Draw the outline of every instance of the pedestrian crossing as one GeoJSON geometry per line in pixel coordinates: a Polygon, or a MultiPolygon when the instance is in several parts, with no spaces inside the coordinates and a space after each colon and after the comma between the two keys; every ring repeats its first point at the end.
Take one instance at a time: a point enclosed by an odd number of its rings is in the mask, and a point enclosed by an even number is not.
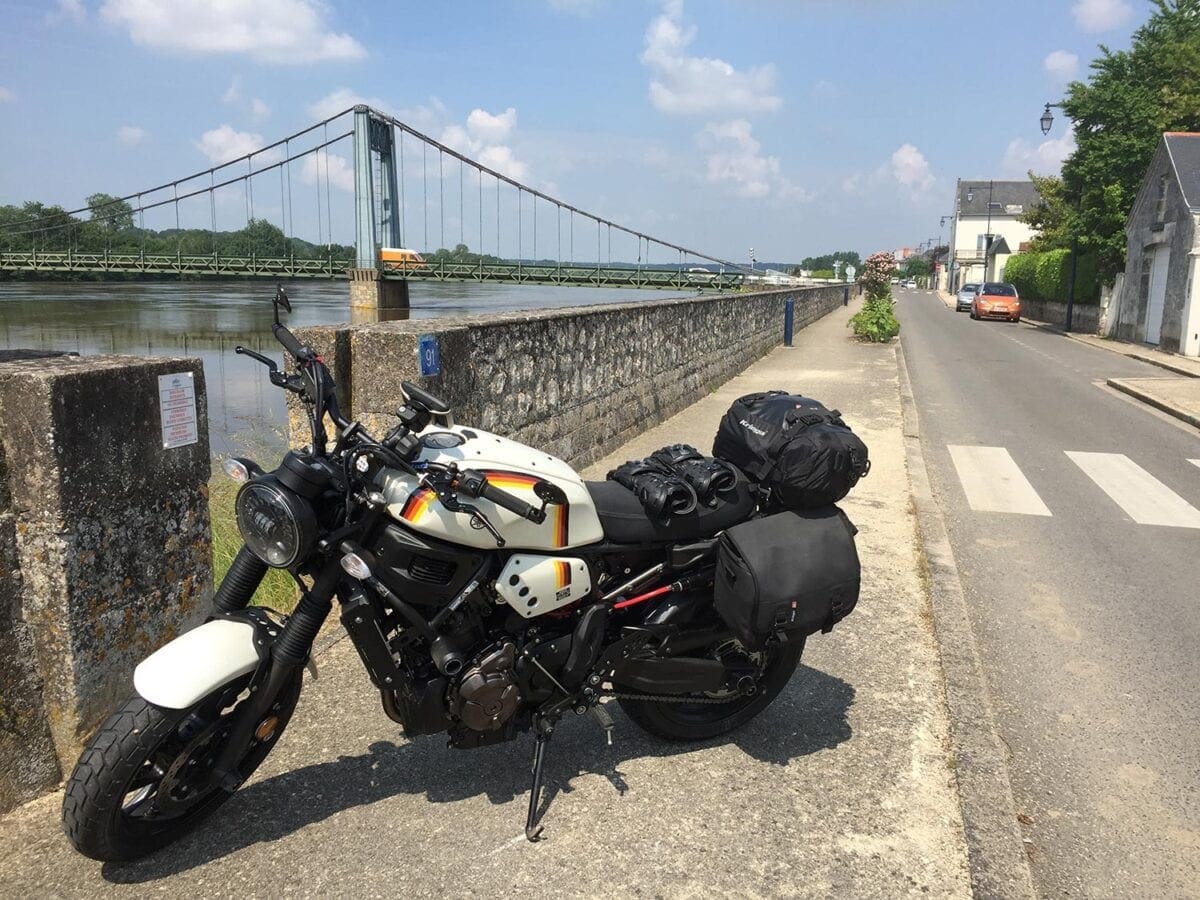
{"type": "MultiPolygon", "coordinates": [[[[1063,453],[1104,495],[1132,521],[1139,524],[1181,528],[1200,529],[1200,510],[1124,454],[1068,450],[1063,453]]],[[[1054,514],[1006,448],[968,445],[947,445],[948,451],[969,506],[974,511],[1050,517],[1054,514]]],[[[1190,463],[1200,468],[1200,459],[1188,459],[1190,463]]]]}

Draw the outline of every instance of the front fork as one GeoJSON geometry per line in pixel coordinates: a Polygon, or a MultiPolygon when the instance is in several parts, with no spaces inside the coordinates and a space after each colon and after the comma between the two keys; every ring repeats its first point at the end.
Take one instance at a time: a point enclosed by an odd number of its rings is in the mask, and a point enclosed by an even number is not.
{"type": "MultiPolygon", "coordinates": [[[[314,641],[332,607],[332,599],[343,573],[337,560],[331,557],[319,571],[310,590],[303,592],[295,610],[286,622],[264,661],[266,671],[257,673],[251,683],[251,694],[241,706],[231,731],[214,764],[214,779],[224,789],[232,791],[239,787],[243,777],[237,768],[252,737],[255,726],[270,709],[277,697],[308,659],[314,641]]],[[[242,547],[213,599],[218,613],[230,614],[246,607],[266,572],[267,566],[242,547]]]]}

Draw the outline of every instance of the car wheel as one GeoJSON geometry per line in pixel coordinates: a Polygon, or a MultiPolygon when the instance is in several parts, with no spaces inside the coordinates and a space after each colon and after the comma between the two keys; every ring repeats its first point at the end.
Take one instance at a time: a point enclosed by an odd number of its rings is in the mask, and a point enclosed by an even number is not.
{"type": "Polygon", "coordinates": [[[970,317],[973,321],[978,319],[978,317],[976,313],[973,309],[970,312],[970,317]]]}
{"type": "Polygon", "coordinates": [[[1020,316],[1016,316],[1010,320],[1014,323],[1020,323],[1021,319],[1020,316]]]}

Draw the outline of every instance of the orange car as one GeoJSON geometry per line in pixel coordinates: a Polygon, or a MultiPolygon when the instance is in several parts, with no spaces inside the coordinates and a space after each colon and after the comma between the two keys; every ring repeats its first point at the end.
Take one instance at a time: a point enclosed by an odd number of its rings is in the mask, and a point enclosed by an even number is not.
{"type": "Polygon", "coordinates": [[[1012,284],[992,282],[987,282],[982,284],[972,304],[970,315],[972,319],[999,318],[1014,322],[1020,322],[1021,308],[1018,292],[1012,284]]]}

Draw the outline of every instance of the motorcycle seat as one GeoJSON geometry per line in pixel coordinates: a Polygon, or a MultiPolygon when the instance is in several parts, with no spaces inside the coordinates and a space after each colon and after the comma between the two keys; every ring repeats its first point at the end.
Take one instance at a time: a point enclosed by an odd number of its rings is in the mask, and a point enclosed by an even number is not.
{"type": "Polygon", "coordinates": [[[748,518],[755,510],[756,500],[746,479],[739,475],[736,487],[721,494],[715,507],[700,505],[692,512],[662,520],[649,515],[636,495],[618,482],[611,480],[586,483],[606,538],[613,543],[654,543],[693,540],[709,537],[748,518]]]}

